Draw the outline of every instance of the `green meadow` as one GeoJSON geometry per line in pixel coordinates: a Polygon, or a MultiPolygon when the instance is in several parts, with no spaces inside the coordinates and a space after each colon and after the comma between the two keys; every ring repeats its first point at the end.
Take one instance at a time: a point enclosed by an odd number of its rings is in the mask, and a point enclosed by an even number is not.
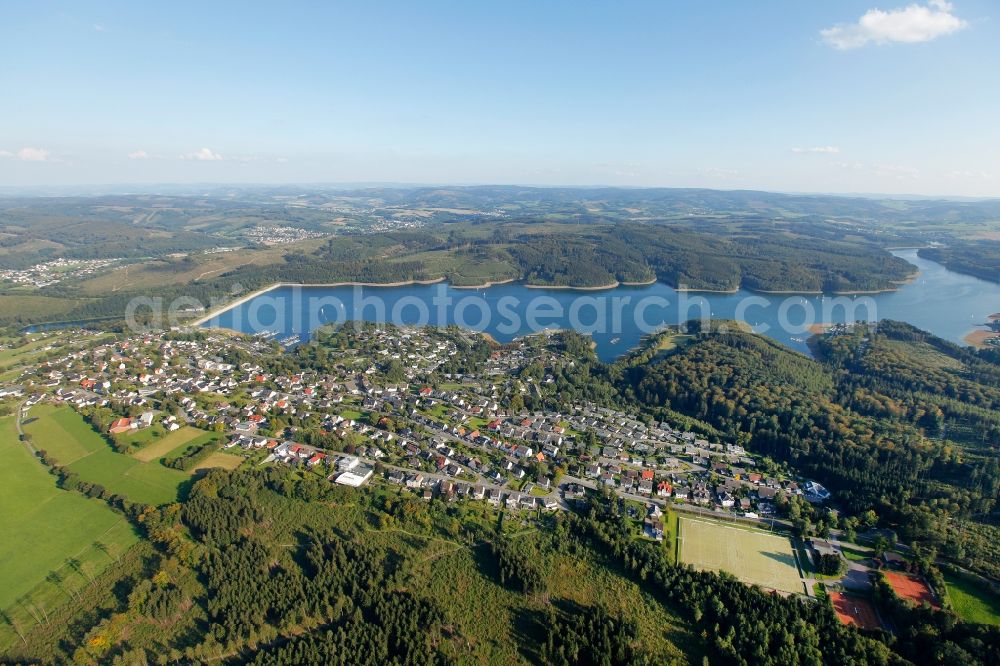
{"type": "Polygon", "coordinates": [[[80,415],[68,407],[56,407],[49,405],[39,405],[32,408],[24,429],[32,436],[35,448],[46,451],[48,456],[77,474],[83,481],[101,485],[111,492],[123,495],[133,501],[157,505],[177,501],[179,487],[188,479],[188,475],[180,471],[167,468],[155,462],[143,462],[131,456],[115,452],[103,437],[87,424],[80,415]]]}
{"type": "MultiPolygon", "coordinates": [[[[151,441],[147,441],[145,446],[131,455],[142,462],[150,462],[158,460],[169,460],[179,456],[192,447],[200,446],[210,441],[224,439],[222,434],[200,430],[189,426],[184,426],[157,439],[151,441]]],[[[147,431],[153,429],[148,427],[147,431]]]]}
{"type": "Polygon", "coordinates": [[[963,620],[974,623],[1000,625],[1000,597],[987,587],[983,585],[979,585],[968,579],[945,573],[945,579],[949,597],[954,610],[963,620]]]}
{"type": "Polygon", "coordinates": [[[25,603],[41,608],[53,606],[66,600],[70,591],[83,585],[123,554],[139,538],[126,520],[101,501],[58,488],[55,479],[18,439],[13,416],[0,418],[0,454],[5,462],[0,468],[0,530],[5,536],[0,545],[0,608],[16,617],[27,614],[25,603]]]}

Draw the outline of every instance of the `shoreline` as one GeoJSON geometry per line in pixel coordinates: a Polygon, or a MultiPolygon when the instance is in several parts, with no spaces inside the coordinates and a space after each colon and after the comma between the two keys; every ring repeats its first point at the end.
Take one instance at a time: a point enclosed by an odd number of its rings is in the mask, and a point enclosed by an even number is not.
{"type": "Polygon", "coordinates": [[[833,292],[838,295],[870,295],[884,293],[889,293],[897,291],[904,286],[908,284],[912,284],[921,275],[922,271],[917,268],[909,277],[896,281],[890,281],[897,286],[879,290],[855,291],[851,291],[833,292]]]}
{"type": "MultiPolygon", "coordinates": [[[[307,288],[367,287],[376,288],[389,288],[416,285],[428,285],[446,282],[446,277],[442,277],[426,280],[408,280],[382,283],[355,281],[347,281],[328,283],[305,283],[277,282],[221,305],[188,324],[192,326],[201,326],[214,318],[259,296],[279,288],[291,287],[307,288]]],[[[674,287],[663,281],[664,285],[679,293],[704,293],[735,294],[741,291],[770,295],[803,296],[825,296],[828,292],[811,290],[764,290],[739,287],[727,290],[706,288],[674,287]]],[[[624,286],[651,286],[661,281],[656,277],[644,282],[618,281],[604,285],[587,286],[523,284],[525,288],[579,291],[605,291],[624,286]]],[[[914,275],[896,283],[899,286],[878,290],[838,291],[830,292],[830,295],[870,295],[897,291],[899,287],[915,280],[920,275],[918,270],[914,275]]],[[[477,290],[517,282],[519,278],[509,278],[504,280],[488,281],[478,285],[450,285],[454,289],[477,290]]],[[[996,313],[995,317],[1000,320],[1000,313],[996,313]]]]}
{"type": "Polygon", "coordinates": [[[493,281],[489,281],[476,285],[458,285],[450,284],[451,287],[455,289],[465,289],[469,290],[478,289],[487,289],[491,287],[517,282],[518,278],[509,278],[507,279],[493,281]]]}
{"type": "Polygon", "coordinates": [[[604,285],[590,286],[558,285],[531,284],[525,283],[524,286],[530,289],[548,289],[588,291],[609,290],[624,286],[649,286],[658,283],[660,278],[654,277],[647,281],[616,281],[604,285]]]}
{"type": "Polygon", "coordinates": [[[659,280],[656,276],[650,280],[646,281],[624,281],[620,282],[620,286],[649,286],[657,283],[659,280]]]}
{"type": "Polygon", "coordinates": [[[977,329],[972,331],[963,337],[964,341],[971,346],[980,349],[994,345],[988,345],[988,340],[1000,339],[1000,333],[989,330],[977,329]]]}
{"type": "Polygon", "coordinates": [[[387,283],[355,282],[317,283],[299,283],[277,282],[220,306],[188,325],[195,326],[200,326],[227,311],[245,303],[252,299],[276,289],[285,287],[316,288],[331,288],[349,286],[372,287],[397,287],[413,285],[426,285],[438,283],[444,281],[444,276],[430,280],[412,280],[387,283]]]}
{"type": "Polygon", "coordinates": [[[525,288],[532,289],[545,289],[568,290],[591,291],[609,290],[614,289],[622,285],[623,284],[617,281],[606,285],[590,286],[549,285],[524,284],[525,288]]]}
{"type": "Polygon", "coordinates": [[[709,288],[677,287],[672,286],[665,282],[666,285],[678,293],[709,293],[732,294],[739,293],[741,287],[737,287],[732,289],[713,289],[709,288]]]}
{"type": "MultiPolygon", "coordinates": [[[[753,293],[758,293],[772,295],[823,296],[826,292],[814,290],[760,290],[746,289],[753,293]]],[[[835,295],[843,292],[832,292],[835,295]]]]}

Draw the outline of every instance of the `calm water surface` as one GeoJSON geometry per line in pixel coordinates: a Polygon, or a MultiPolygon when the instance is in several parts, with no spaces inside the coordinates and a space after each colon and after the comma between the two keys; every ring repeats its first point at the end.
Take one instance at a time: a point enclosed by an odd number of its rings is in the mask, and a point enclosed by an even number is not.
{"type": "Polygon", "coordinates": [[[938,263],[917,257],[917,250],[898,250],[893,253],[917,266],[921,274],[895,292],[854,296],[807,296],[754,293],[742,290],[736,293],[679,292],[660,282],[646,286],[625,286],[599,291],[532,289],[516,282],[478,290],[458,289],[443,283],[394,287],[280,287],[227,310],[203,325],[255,333],[274,330],[279,341],[297,335],[304,339],[320,325],[357,320],[416,325],[456,324],[488,333],[502,343],[545,328],[573,328],[594,337],[598,357],[610,362],[638,344],[643,336],[666,324],[674,324],[694,318],[739,319],[787,346],[807,353],[808,325],[816,323],[887,319],[903,320],[957,344],[990,314],[1000,312],[1000,285],[952,272],[938,263]]]}

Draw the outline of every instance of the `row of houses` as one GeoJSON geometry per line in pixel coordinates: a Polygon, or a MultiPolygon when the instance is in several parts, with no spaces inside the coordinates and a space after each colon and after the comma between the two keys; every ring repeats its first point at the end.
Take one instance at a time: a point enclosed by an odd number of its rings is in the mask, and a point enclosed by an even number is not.
{"type": "Polygon", "coordinates": [[[407,473],[396,470],[387,473],[386,480],[404,486],[428,499],[436,495],[446,500],[458,499],[462,498],[485,501],[495,506],[502,506],[511,510],[555,510],[559,508],[558,500],[552,496],[535,496],[527,492],[507,491],[497,487],[425,476],[420,473],[407,473]]]}

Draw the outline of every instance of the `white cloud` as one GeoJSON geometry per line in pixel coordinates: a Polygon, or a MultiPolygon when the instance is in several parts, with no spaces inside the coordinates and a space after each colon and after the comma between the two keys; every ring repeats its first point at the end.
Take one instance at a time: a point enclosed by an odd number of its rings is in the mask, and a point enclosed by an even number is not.
{"type": "Polygon", "coordinates": [[[876,175],[892,177],[900,180],[917,179],[921,176],[918,169],[914,167],[889,164],[880,164],[873,167],[876,175]]]}
{"type": "Polygon", "coordinates": [[[105,29],[103,25],[99,24],[94,24],[93,27],[95,31],[101,32],[105,31],[105,29]]]}
{"type": "Polygon", "coordinates": [[[808,148],[796,147],[791,149],[792,152],[798,154],[807,154],[811,153],[820,154],[836,154],[840,153],[840,148],[833,146],[820,146],[808,148]]]}
{"type": "Polygon", "coordinates": [[[989,172],[974,170],[953,170],[947,175],[954,180],[961,180],[965,181],[972,180],[992,180],[993,176],[989,172]]]}
{"type": "Polygon", "coordinates": [[[842,169],[859,172],[864,171],[867,169],[866,165],[862,163],[858,162],[851,163],[843,162],[838,162],[834,165],[842,169]]]}
{"type": "Polygon", "coordinates": [[[128,158],[132,160],[141,160],[148,159],[149,157],[148,153],[144,150],[137,150],[128,154],[128,158]]]}
{"type": "Polygon", "coordinates": [[[706,176],[714,178],[732,178],[740,175],[739,170],[725,168],[713,167],[709,167],[701,170],[701,173],[706,176]]]}
{"type": "Polygon", "coordinates": [[[203,148],[198,151],[181,155],[180,159],[186,160],[207,161],[220,161],[225,158],[220,154],[215,152],[208,148],[203,148]]]}
{"type": "Polygon", "coordinates": [[[823,41],[841,51],[862,47],[869,44],[908,43],[926,42],[958,31],[966,27],[968,23],[954,15],[952,3],[941,0],[930,0],[926,5],[914,4],[892,10],[870,9],[854,24],[840,24],[820,31],[823,41]]]}
{"type": "Polygon", "coordinates": [[[41,148],[25,147],[14,153],[4,151],[2,155],[24,161],[43,162],[48,160],[50,156],[49,151],[41,148]]]}
{"type": "Polygon", "coordinates": [[[288,159],[284,157],[277,157],[275,161],[280,164],[284,164],[288,162],[288,159]]]}
{"type": "Polygon", "coordinates": [[[837,162],[833,165],[844,170],[865,174],[869,176],[884,178],[891,178],[897,180],[919,180],[921,177],[921,171],[915,167],[903,165],[891,164],[867,164],[859,162],[850,163],[844,162],[837,162]]]}

